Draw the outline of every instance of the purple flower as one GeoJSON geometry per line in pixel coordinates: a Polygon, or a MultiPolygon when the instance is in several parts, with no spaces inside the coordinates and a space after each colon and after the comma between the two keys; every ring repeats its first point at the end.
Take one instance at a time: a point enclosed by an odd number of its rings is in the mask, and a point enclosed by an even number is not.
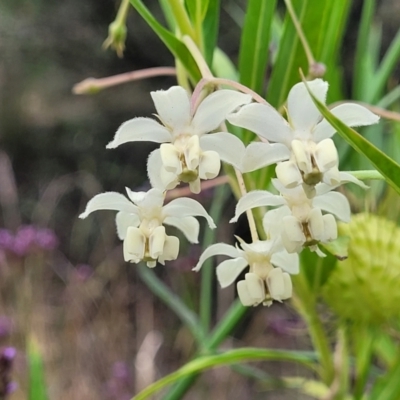
{"type": "Polygon", "coordinates": [[[52,250],[56,248],[58,244],[58,239],[53,230],[46,228],[38,228],[36,232],[35,242],[41,249],[46,250],[52,250]]]}
{"type": "Polygon", "coordinates": [[[12,234],[9,230],[5,229],[0,229],[0,248],[6,250],[11,250],[13,246],[14,240],[14,238],[12,234]]]}
{"type": "Polygon", "coordinates": [[[17,352],[15,348],[11,347],[6,347],[1,350],[0,356],[0,398],[5,399],[7,395],[14,391],[16,387],[16,383],[11,380],[11,375],[12,365],[15,358],[17,352]]]}
{"type": "Polygon", "coordinates": [[[15,236],[13,245],[12,250],[16,255],[20,256],[24,256],[28,255],[32,247],[35,243],[36,235],[36,227],[29,225],[25,226],[21,226],[18,230],[15,236]]]}

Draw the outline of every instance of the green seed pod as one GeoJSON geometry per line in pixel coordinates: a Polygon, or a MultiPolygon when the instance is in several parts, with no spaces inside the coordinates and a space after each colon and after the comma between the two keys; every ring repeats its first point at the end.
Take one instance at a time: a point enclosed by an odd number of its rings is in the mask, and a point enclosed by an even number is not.
{"type": "Polygon", "coordinates": [[[384,218],[369,214],[360,214],[353,216],[350,224],[339,224],[339,234],[350,236],[350,241],[347,260],[338,261],[336,267],[326,284],[323,293],[325,299],[339,317],[352,321],[370,324],[377,324],[385,322],[400,315],[400,228],[393,223],[384,218]]]}

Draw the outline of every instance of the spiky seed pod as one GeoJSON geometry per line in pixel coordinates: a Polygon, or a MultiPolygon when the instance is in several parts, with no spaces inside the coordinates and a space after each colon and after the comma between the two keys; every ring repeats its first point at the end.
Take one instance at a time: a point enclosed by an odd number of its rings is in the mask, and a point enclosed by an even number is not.
{"type": "Polygon", "coordinates": [[[378,324],[387,322],[396,317],[400,316],[400,228],[393,223],[384,218],[369,214],[359,214],[354,216],[349,224],[339,224],[339,235],[346,235],[350,236],[349,257],[344,261],[338,261],[337,266],[326,284],[323,294],[325,299],[339,317],[351,321],[372,324],[378,324]]]}

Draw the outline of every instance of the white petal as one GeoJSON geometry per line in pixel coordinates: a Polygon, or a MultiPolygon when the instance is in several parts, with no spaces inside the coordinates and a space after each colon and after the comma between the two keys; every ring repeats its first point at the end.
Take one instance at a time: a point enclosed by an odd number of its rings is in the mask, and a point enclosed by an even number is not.
{"type": "Polygon", "coordinates": [[[242,252],[235,247],[234,246],[222,243],[218,243],[208,247],[202,254],[197,264],[193,270],[195,271],[199,271],[206,259],[216,255],[224,255],[228,256],[232,258],[236,258],[240,256],[242,252]]]}
{"type": "Polygon", "coordinates": [[[240,170],[242,166],[242,159],[245,151],[245,147],[241,140],[232,134],[225,132],[220,132],[202,136],[200,139],[200,145],[203,151],[209,150],[210,151],[216,151],[219,155],[220,159],[225,162],[232,165],[236,168],[240,170]]]}
{"type": "Polygon", "coordinates": [[[306,174],[310,173],[312,170],[311,159],[311,155],[310,150],[307,146],[305,142],[298,140],[293,140],[291,143],[292,149],[298,168],[306,174]]]}
{"type": "Polygon", "coordinates": [[[287,122],[272,106],[258,103],[252,103],[241,108],[237,113],[228,115],[227,120],[232,124],[249,130],[266,139],[271,141],[285,144],[289,148],[292,137],[292,132],[287,122]]]}
{"type": "Polygon", "coordinates": [[[138,215],[124,212],[123,213],[122,211],[117,213],[116,218],[117,236],[118,234],[119,239],[124,240],[126,236],[127,230],[130,226],[137,227],[138,227],[140,223],[140,219],[138,215]]]}
{"type": "Polygon", "coordinates": [[[261,302],[265,299],[266,295],[266,289],[263,281],[257,274],[251,273],[247,273],[245,276],[245,280],[250,294],[257,302],[261,302]]]}
{"type": "Polygon", "coordinates": [[[299,255],[296,253],[289,253],[285,251],[281,251],[281,252],[274,253],[271,258],[271,264],[272,264],[276,267],[278,267],[287,272],[291,274],[298,274],[299,272],[299,255]]]}
{"type": "Polygon", "coordinates": [[[159,148],[151,153],[148,159],[147,166],[147,170],[149,179],[152,186],[160,190],[170,190],[176,187],[179,183],[177,175],[173,173],[166,171],[164,168],[159,148]]]}
{"type": "Polygon", "coordinates": [[[306,238],[305,237],[300,223],[296,217],[292,216],[287,216],[282,219],[283,228],[289,240],[295,242],[304,242],[306,238]]]}
{"type": "Polygon", "coordinates": [[[135,141],[150,141],[158,143],[171,142],[171,134],[165,127],[153,119],[140,117],[139,118],[135,118],[125,122],[119,127],[114,138],[105,148],[115,148],[124,143],[135,141]]]}
{"type": "Polygon", "coordinates": [[[157,113],[163,124],[176,134],[179,134],[182,129],[189,124],[191,116],[190,115],[190,101],[189,96],[186,90],[179,86],[174,86],[164,92],[164,90],[154,91],[150,93],[156,108],[157,113]]]}
{"type": "Polygon", "coordinates": [[[139,228],[129,227],[127,231],[126,237],[123,243],[123,248],[124,260],[127,262],[132,262],[137,263],[142,260],[144,256],[146,239],[142,232],[139,228]]]}
{"type": "Polygon", "coordinates": [[[200,155],[201,151],[199,142],[199,138],[197,135],[193,135],[187,141],[187,146],[184,152],[185,160],[187,167],[191,170],[196,170],[199,164],[200,160],[200,155]]]}
{"type": "Polygon", "coordinates": [[[292,295],[293,288],[291,279],[289,274],[285,273],[283,273],[284,287],[284,292],[281,298],[283,300],[289,299],[292,295]]]}
{"type": "Polygon", "coordinates": [[[168,216],[176,217],[199,216],[205,217],[210,227],[210,228],[214,229],[216,227],[213,220],[208,214],[202,205],[197,201],[193,199],[189,198],[181,198],[173,200],[165,206],[163,208],[163,212],[164,218],[168,216]]]}
{"type": "Polygon", "coordinates": [[[241,105],[249,103],[251,100],[251,96],[246,94],[231,90],[217,90],[217,91],[206,97],[201,103],[197,109],[192,122],[193,131],[199,135],[215,130],[225,119],[227,114],[232,112],[241,105]]]}
{"type": "Polygon", "coordinates": [[[248,145],[244,154],[242,172],[250,172],[272,164],[286,160],[290,159],[290,151],[286,145],[279,143],[272,144],[261,142],[253,142],[248,145]]]}
{"type": "Polygon", "coordinates": [[[189,187],[191,192],[195,194],[197,194],[201,192],[201,186],[200,177],[197,177],[197,178],[189,182],[189,187]]]}
{"type": "Polygon", "coordinates": [[[240,215],[250,209],[258,207],[267,206],[274,206],[283,205],[286,203],[284,198],[281,196],[273,194],[267,191],[261,191],[252,191],[248,193],[244,196],[240,198],[236,206],[235,211],[235,215],[230,221],[230,223],[237,221],[240,215]]]}
{"type": "Polygon", "coordinates": [[[224,261],[217,266],[216,271],[218,281],[223,289],[224,288],[232,284],[236,279],[239,275],[248,265],[247,261],[244,258],[240,257],[230,260],[224,261]]]}
{"type": "Polygon", "coordinates": [[[279,268],[274,268],[269,274],[266,281],[270,295],[273,299],[277,301],[281,301],[285,293],[285,283],[282,270],[279,268]]]}
{"type": "Polygon", "coordinates": [[[344,172],[340,172],[340,182],[343,183],[352,183],[356,184],[364,189],[369,189],[369,186],[368,186],[363,182],[349,173],[344,172]]]}
{"type": "Polygon", "coordinates": [[[310,211],[308,225],[312,238],[316,240],[321,241],[324,236],[324,222],[321,210],[320,208],[314,208],[310,211]]]}
{"type": "Polygon", "coordinates": [[[322,241],[326,242],[329,241],[337,239],[338,234],[337,229],[337,224],[335,219],[333,215],[331,214],[327,214],[323,216],[324,226],[324,237],[322,241]]]}
{"type": "Polygon", "coordinates": [[[315,197],[312,201],[313,206],[321,209],[335,215],[339,220],[346,222],[350,221],[351,212],[349,202],[347,198],[343,194],[336,192],[329,192],[322,195],[315,197]]]}
{"type": "Polygon", "coordinates": [[[327,170],[323,175],[323,177],[322,182],[328,184],[333,190],[333,188],[338,186],[341,184],[340,177],[340,173],[337,166],[335,166],[327,170]]]}
{"type": "Polygon", "coordinates": [[[244,280],[237,282],[237,290],[239,298],[243,306],[248,307],[248,306],[252,306],[256,304],[255,300],[251,295],[248,288],[247,284],[248,283],[244,280]]]}
{"type": "Polygon", "coordinates": [[[180,158],[180,153],[178,149],[173,145],[168,143],[169,144],[162,144],[160,147],[160,154],[163,166],[166,171],[174,174],[178,175],[182,173],[182,164],[180,158]]]}
{"type": "MultiPolygon", "coordinates": [[[[304,82],[299,82],[290,91],[288,97],[288,114],[290,118],[290,122],[296,130],[309,131],[319,122],[321,115],[308,92],[304,82]]],[[[328,83],[320,79],[315,79],[315,80],[307,82],[309,88],[315,97],[322,102],[325,103],[328,87],[328,83]]]]}
{"type": "Polygon", "coordinates": [[[150,257],[154,259],[157,259],[163,252],[165,240],[166,239],[165,228],[164,226],[156,226],[158,227],[154,228],[149,238],[149,249],[150,257]]]}
{"type": "MultiPolygon", "coordinates": [[[[360,105],[356,104],[349,103],[345,103],[338,106],[329,111],[338,118],[344,123],[348,126],[353,127],[371,125],[377,123],[380,117],[374,114],[366,108],[360,105]]],[[[327,121],[324,118],[316,127],[313,133],[314,139],[317,142],[330,137],[336,132],[336,129],[327,121]]]]}
{"type": "Polygon", "coordinates": [[[162,207],[164,200],[164,192],[156,188],[152,188],[147,192],[134,192],[129,189],[126,186],[126,190],[129,198],[140,208],[147,208],[162,207]]]}
{"type": "Polygon", "coordinates": [[[323,173],[330,169],[330,168],[337,167],[339,162],[338,153],[335,145],[332,139],[325,139],[317,144],[315,152],[315,160],[320,171],[323,173]]]}
{"type": "Polygon", "coordinates": [[[221,166],[220,158],[218,153],[214,151],[206,151],[202,153],[200,162],[199,167],[199,179],[211,179],[215,178],[219,174],[221,166]]]}
{"type": "Polygon", "coordinates": [[[139,209],[123,195],[119,193],[115,192],[106,192],[97,195],[92,198],[88,203],[84,212],[78,216],[79,218],[84,219],[91,213],[95,211],[102,210],[106,210],[123,211],[128,213],[137,214],[139,209]]]}
{"type": "Polygon", "coordinates": [[[166,259],[168,261],[177,259],[179,252],[179,240],[177,237],[173,236],[166,236],[166,238],[164,246],[163,253],[160,255],[159,260],[162,264],[166,259]]]}
{"type": "Polygon", "coordinates": [[[275,169],[278,180],[287,188],[293,188],[301,184],[302,180],[301,174],[297,166],[294,162],[290,161],[283,161],[285,162],[278,163],[275,169]]]}
{"type": "Polygon", "coordinates": [[[264,230],[268,237],[274,238],[280,235],[283,228],[282,221],[283,217],[291,215],[291,211],[288,206],[284,205],[284,206],[278,208],[274,210],[270,210],[264,215],[263,220],[263,226],[264,230]]]}
{"type": "Polygon", "coordinates": [[[175,217],[169,216],[164,219],[163,223],[167,225],[173,226],[182,231],[188,240],[192,243],[198,243],[199,223],[196,218],[190,216],[186,217],[175,217]]]}

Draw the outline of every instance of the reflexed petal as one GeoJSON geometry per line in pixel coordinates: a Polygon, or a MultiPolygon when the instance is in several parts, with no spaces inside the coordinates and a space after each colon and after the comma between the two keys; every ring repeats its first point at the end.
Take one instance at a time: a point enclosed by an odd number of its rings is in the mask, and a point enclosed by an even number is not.
{"type": "Polygon", "coordinates": [[[177,175],[167,171],[164,169],[159,148],[151,153],[148,159],[147,165],[147,169],[148,175],[151,185],[155,188],[162,190],[170,190],[176,187],[179,183],[177,175]]]}
{"type": "MultiPolygon", "coordinates": [[[[295,85],[290,91],[288,97],[288,113],[291,125],[297,130],[309,131],[315,126],[320,119],[321,115],[314,103],[304,83],[300,82],[295,85]]],[[[315,79],[315,80],[307,82],[308,87],[316,98],[325,104],[328,87],[328,83],[320,79],[315,79]]]]}
{"type": "Polygon", "coordinates": [[[324,226],[324,236],[323,240],[324,242],[333,240],[337,239],[337,233],[338,235],[337,228],[337,224],[335,219],[333,215],[332,214],[328,214],[323,216],[324,226]]]}
{"type": "Polygon", "coordinates": [[[198,177],[194,180],[189,182],[189,187],[192,193],[197,194],[201,192],[201,186],[200,177],[198,177]]]}
{"type": "Polygon", "coordinates": [[[246,307],[255,305],[256,301],[254,299],[251,295],[247,286],[247,282],[244,280],[237,282],[237,290],[239,298],[242,304],[242,305],[246,307]]]}
{"type": "Polygon", "coordinates": [[[301,174],[296,164],[292,161],[283,161],[285,162],[278,163],[275,170],[279,181],[287,188],[293,188],[301,184],[302,180],[301,174]]]}
{"type": "Polygon", "coordinates": [[[272,106],[258,103],[252,103],[241,108],[238,112],[227,116],[227,120],[232,124],[249,130],[266,139],[276,142],[285,144],[289,148],[292,137],[292,132],[287,122],[272,106]]]}
{"type": "Polygon", "coordinates": [[[264,300],[266,296],[266,289],[263,281],[257,274],[251,273],[247,273],[245,276],[245,280],[251,296],[252,297],[258,301],[256,302],[260,302],[264,300]]]}
{"type": "Polygon", "coordinates": [[[283,217],[291,215],[291,211],[288,206],[284,205],[284,206],[278,208],[274,210],[270,210],[264,215],[263,220],[263,227],[266,234],[272,238],[274,238],[280,235],[283,228],[282,221],[283,217]]]}
{"type": "Polygon", "coordinates": [[[199,167],[199,177],[202,179],[212,179],[218,176],[220,169],[221,165],[220,158],[218,153],[214,151],[206,151],[202,153],[200,162],[199,167]]]}
{"type": "Polygon", "coordinates": [[[201,151],[199,142],[199,138],[197,135],[193,135],[187,141],[187,146],[184,153],[186,165],[190,170],[194,170],[198,167],[200,160],[200,155],[201,151]]]}
{"type": "Polygon", "coordinates": [[[154,188],[151,189],[147,192],[134,192],[130,190],[127,186],[126,189],[128,196],[139,208],[144,207],[142,208],[147,208],[162,207],[164,202],[164,193],[160,189],[154,188]]]}
{"type": "Polygon", "coordinates": [[[175,217],[169,216],[164,219],[163,223],[167,225],[173,226],[182,231],[188,240],[192,243],[198,243],[199,223],[196,218],[190,216],[186,217],[175,217]]]}
{"type": "Polygon", "coordinates": [[[102,210],[106,210],[123,211],[127,213],[138,214],[138,207],[130,201],[123,195],[119,193],[115,192],[106,192],[97,195],[92,198],[88,203],[84,212],[78,216],[79,218],[84,219],[91,213],[95,211],[102,210]]]}
{"type": "Polygon", "coordinates": [[[180,153],[178,149],[173,145],[168,143],[169,144],[162,144],[160,147],[160,154],[163,166],[166,171],[174,174],[178,175],[182,173],[182,164],[180,160],[180,153]]]}
{"type": "Polygon", "coordinates": [[[236,222],[241,214],[245,212],[250,209],[258,207],[267,206],[274,206],[283,205],[286,203],[284,198],[281,196],[273,194],[267,191],[262,191],[258,190],[256,191],[252,191],[248,193],[244,196],[240,198],[236,206],[235,212],[235,216],[230,220],[230,223],[236,222]]]}
{"type": "MultiPolygon", "coordinates": [[[[338,106],[329,111],[338,118],[344,123],[348,126],[352,127],[372,125],[379,121],[379,116],[375,115],[365,107],[357,104],[347,103],[338,106]]],[[[323,119],[316,127],[313,133],[314,139],[317,142],[330,137],[337,131],[327,120],[323,119]]]]}
{"type": "Polygon", "coordinates": [[[215,92],[206,97],[200,104],[197,109],[192,121],[193,132],[199,135],[215,130],[225,119],[227,115],[232,112],[241,105],[249,103],[251,100],[251,96],[246,94],[231,90],[222,89],[215,92]]]}
{"type": "Polygon", "coordinates": [[[142,232],[139,228],[129,227],[127,231],[126,237],[123,243],[123,248],[124,260],[127,262],[132,262],[137,263],[142,260],[144,256],[146,239],[142,232]]]}
{"type": "Polygon", "coordinates": [[[286,160],[290,159],[290,151],[286,145],[279,143],[271,144],[263,142],[253,142],[248,145],[244,154],[243,161],[242,172],[250,172],[272,164],[286,160]]]}
{"type": "Polygon", "coordinates": [[[200,216],[205,217],[211,229],[213,229],[216,227],[213,220],[208,214],[202,205],[197,201],[193,199],[189,198],[181,198],[173,200],[165,206],[163,208],[163,214],[164,218],[169,216],[176,217],[196,216],[200,216]]]}
{"type": "Polygon", "coordinates": [[[158,143],[171,142],[171,134],[165,127],[153,119],[140,117],[139,118],[135,118],[125,122],[119,127],[114,138],[105,148],[115,148],[124,143],[135,141],[150,141],[158,143]]]}
{"type": "Polygon", "coordinates": [[[174,86],[165,91],[163,90],[155,91],[151,92],[151,96],[155,105],[159,117],[163,124],[176,134],[179,134],[182,129],[190,123],[190,101],[189,96],[186,90],[179,86],[174,86]]]}
{"type": "Polygon", "coordinates": [[[137,227],[138,227],[140,223],[140,219],[138,215],[124,212],[123,213],[122,211],[117,213],[116,218],[117,236],[118,234],[119,239],[124,240],[126,236],[127,231],[130,226],[137,227]]]}
{"type": "Polygon", "coordinates": [[[270,295],[274,300],[282,302],[282,297],[283,297],[285,293],[285,283],[282,270],[279,268],[274,268],[269,274],[266,281],[270,295]]]}
{"type": "Polygon", "coordinates": [[[291,144],[292,147],[292,151],[295,157],[298,168],[305,173],[310,173],[312,170],[311,159],[311,155],[310,151],[306,146],[304,142],[299,140],[293,140],[291,144]]]}
{"type": "Polygon", "coordinates": [[[284,287],[284,292],[282,297],[280,298],[283,300],[289,299],[292,295],[293,288],[291,278],[289,274],[287,273],[283,273],[284,287]]]}
{"type": "Polygon", "coordinates": [[[329,169],[335,166],[337,167],[339,162],[337,150],[333,140],[329,139],[325,139],[318,143],[316,147],[315,154],[315,159],[318,167],[320,171],[324,173],[329,169]]]}
{"type": "Polygon", "coordinates": [[[351,212],[349,202],[347,198],[343,194],[336,192],[329,192],[322,195],[315,197],[312,201],[313,206],[321,209],[329,213],[333,214],[340,220],[346,222],[350,221],[351,212]]]}
{"type": "Polygon", "coordinates": [[[203,151],[216,151],[219,155],[220,159],[225,162],[232,165],[237,169],[241,169],[242,165],[242,159],[245,152],[245,147],[241,140],[232,134],[225,132],[220,132],[218,133],[214,133],[209,135],[205,135],[200,138],[200,145],[203,151]]]}
{"type": "Polygon", "coordinates": [[[193,270],[195,271],[199,271],[206,259],[216,255],[224,255],[228,256],[232,258],[236,258],[241,256],[242,252],[235,247],[234,246],[222,243],[218,243],[208,247],[202,254],[197,264],[193,270]]]}
{"type": "Polygon", "coordinates": [[[281,252],[274,253],[271,258],[271,263],[276,267],[278,267],[287,272],[291,274],[298,274],[299,272],[299,255],[296,253],[289,253],[285,251],[281,251],[281,252]]]}
{"type": "Polygon", "coordinates": [[[340,179],[340,173],[337,166],[334,166],[325,172],[323,176],[323,182],[331,186],[331,188],[339,186],[341,184],[340,179]]]}
{"type": "Polygon", "coordinates": [[[343,183],[352,183],[356,184],[364,189],[369,189],[369,186],[368,186],[363,182],[349,173],[344,172],[340,172],[340,182],[343,183]]]}
{"type": "Polygon", "coordinates": [[[177,237],[173,236],[166,236],[163,252],[159,257],[159,261],[163,263],[165,260],[168,261],[177,259],[179,252],[179,240],[177,237]]]}
{"type": "Polygon", "coordinates": [[[224,288],[232,284],[236,279],[239,275],[248,265],[247,261],[244,258],[240,257],[230,260],[224,261],[217,266],[216,271],[218,281],[223,289],[224,288]]]}
{"type": "Polygon", "coordinates": [[[317,208],[313,208],[310,213],[309,217],[308,226],[309,227],[312,238],[316,240],[321,241],[324,236],[324,223],[322,214],[321,209],[317,208]]]}
{"type": "Polygon", "coordinates": [[[153,230],[149,238],[149,249],[150,257],[154,259],[157,259],[163,252],[165,240],[166,239],[165,228],[164,226],[159,226],[154,229],[153,230]]]}

